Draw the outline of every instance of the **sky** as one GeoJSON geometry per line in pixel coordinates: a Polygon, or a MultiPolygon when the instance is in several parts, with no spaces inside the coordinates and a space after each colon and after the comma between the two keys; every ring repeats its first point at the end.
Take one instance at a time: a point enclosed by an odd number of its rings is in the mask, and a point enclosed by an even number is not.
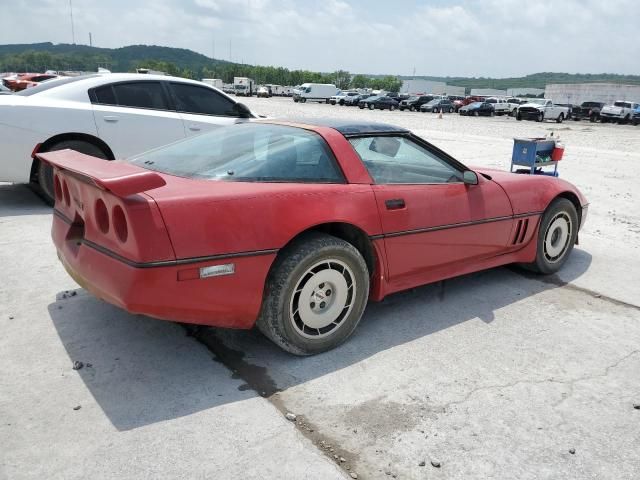
{"type": "MultiPolygon", "coordinates": [[[[329,72],[341,69],[354,73],[384,73],[400,75],[507,77],[545,72],[640,74],[640,41],[639,36],[640,0],[396,0],[390,1],[358,0],[72,0],[76,44],[88,44],[91,31],[94,46],[114,48],[134,44],[157,45],[186,48],[217,58],[236,62],[329,72]]],[[[13,0],[0,8],[0,44],[41,42],[72,43],[69,0],[13,0]]]]}

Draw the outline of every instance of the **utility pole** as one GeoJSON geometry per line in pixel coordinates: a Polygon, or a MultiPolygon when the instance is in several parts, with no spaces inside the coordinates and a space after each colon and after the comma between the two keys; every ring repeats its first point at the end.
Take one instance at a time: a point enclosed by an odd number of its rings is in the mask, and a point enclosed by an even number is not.
{"type": "Polygon", "coordinates": [[[71,24],[72,38],[72,42],[74,46],[76,44],[75,39],[74,23],[73,19],[72,0],[69,0],[70,14],[71,24]]]}
{"type": "Polygon", "coordinates": [[[215,37],[213,37],[212,40],[212,59],[215,59],[215,37]]]}
{"type": "Polygon", "coordinates": [[[92,34],[93,33],[89,32],[89,45],[92,46],[93,46],[92,43],[92,34]]]}
{"type": "Polygon", "coordinates": [[[232,62],[232,41],[233,40],[229,39],[229,61],[232,62]]]}

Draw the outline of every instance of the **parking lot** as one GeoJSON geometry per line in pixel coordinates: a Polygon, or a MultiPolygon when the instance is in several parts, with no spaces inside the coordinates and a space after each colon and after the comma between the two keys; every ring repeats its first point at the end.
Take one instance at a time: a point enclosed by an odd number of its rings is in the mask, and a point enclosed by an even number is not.
{"type": "Polygon", "coordinates": [[[640,197],[640,127],[569,121],[561,124],[520,121],[508,117],[478,118],[408,112],[373,111],[314,103],[298,104],[288,98],[248,99],[244,102],[255,112],[269,116],[298,118],[335,117],[392,123],[408,127],[466,164],[508,169],[514,138],[558,134],[567,146],[559,175],[578,186],[590,201],[589,216],[573,254],[558,276],[538,277],[515,268],[499,268],[400,293],[368,307],[358,329],[344,345],[328,353],[302,359],[284,353],[256,331],[228,331],[210,328],[193,329],[126,313],[99,300],[78,287],[59,264],[49,234],[52,212],[25,186],[0,184],[0,264],[4,268],[0,290],[0,316],[4,327],[0,342],[0,478],[98,478],[407,479],[636,479],[640,471],[640,197]],[[297,415],[295,423],[285,418],[287,412],[297,415]]]}

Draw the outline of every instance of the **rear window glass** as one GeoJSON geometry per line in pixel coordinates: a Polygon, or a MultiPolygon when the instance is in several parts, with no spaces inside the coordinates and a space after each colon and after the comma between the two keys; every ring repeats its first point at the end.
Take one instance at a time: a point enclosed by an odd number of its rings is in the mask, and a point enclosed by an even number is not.
{"type": "Polygon", "coordinates": [[[145,81],[143,82],[121,83],[112,85],[118,106],[140,108],[159,109],[168,110],[161,84],[158,82],[145,81]]]}
{"type": "Polygon", "coordinates": [[[145,168],[183,177],[223,181],[344,183],[344,179],[328,146],[318,134],[299,128],[277,125],[244,123],[219,128],[211,132],[184,140],[143,154],[131,159],[130,162],[145,168]]]}

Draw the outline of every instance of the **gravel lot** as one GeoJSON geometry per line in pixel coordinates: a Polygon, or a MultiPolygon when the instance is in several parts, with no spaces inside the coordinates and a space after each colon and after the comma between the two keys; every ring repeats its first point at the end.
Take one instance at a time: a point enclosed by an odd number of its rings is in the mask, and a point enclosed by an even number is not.
{"type": "Polygon", "coordinates": [[[49,235],[51,212],[24,186],[0,185],[0,264],[4,270],[0,288],[0,365],[0,478],[104,478],[327,479],[356,478],[445,479],[637,479],[640,471],[640,208],[640,127],[568,122],[562,124],[522,122],[509,118],[470,118],[406,112],[383,112],[320,104],[296,104],[289,99],[248,99],[245,103],[257,113],[279,117],[336,117],[387,122],[408,127],[467,164],[508,169],[513,137],[543,135],[554,129],[567,145],[559,175],[579,186],[592,204],[579,244],[562,273],[541,279],[510,268],[500,268],[393,295],[382,303],[370,305],[356,333],[345,345],[327,354],[302,359],[286,355],[254,331],[188,330],[178,325],[126,314],[80,290],[59,265],[49,235]],[[287,411],[298,415],[295,423],[284,418],[287,411]],[[83,361],[82,369],[73,370],[73,361],[83,361]]]}

